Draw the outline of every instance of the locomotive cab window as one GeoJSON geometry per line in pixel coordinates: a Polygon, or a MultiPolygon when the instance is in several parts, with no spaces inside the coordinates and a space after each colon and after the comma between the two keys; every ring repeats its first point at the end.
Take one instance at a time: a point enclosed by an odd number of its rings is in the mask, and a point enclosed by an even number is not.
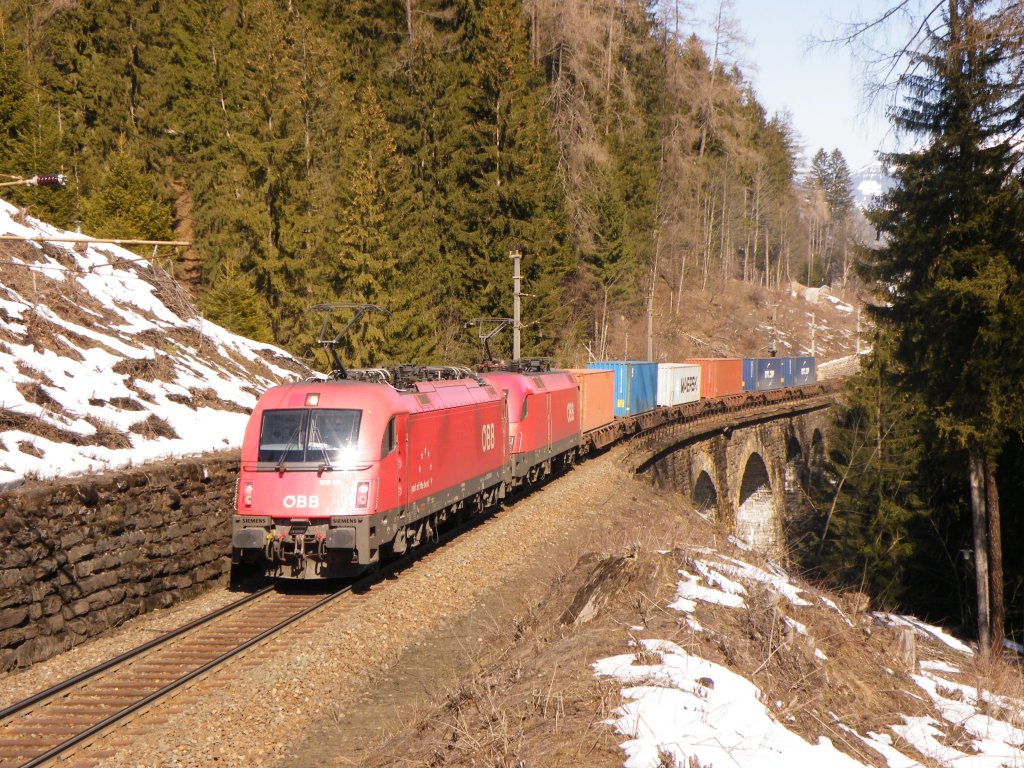
{"type": "Polygon", "coordinates": [[[397,446],[396,437],[396,420],[393,416],[389,422],[384,431],[381,448],[381,459],[385,458],[393,452],[397,446]]]}
{"type": "Polygon", "coordinates": [[[529,410],[529,406],[530,396],[528,395],[524,397],[523,402],[520,419],[521,421],[526,419],[528,415],[529,410]]]}
{"type": "Polygon", "coordinates": [[[357,446],[361,411],[346,409],[288,409],[265,411],[262,418],[258,458],[258,462],[271,462],[276,466],[299,463],[306,463],[329,466],[344,461],[357,446]]]}

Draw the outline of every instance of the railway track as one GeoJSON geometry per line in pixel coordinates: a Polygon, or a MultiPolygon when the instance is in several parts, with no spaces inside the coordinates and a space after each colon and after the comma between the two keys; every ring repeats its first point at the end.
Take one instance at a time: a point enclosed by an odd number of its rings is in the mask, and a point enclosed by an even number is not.
{"type": "Polygon", "coordinates": [[[278,591],[270,586],[0,711],[0,768],[37,768],[65,755],[132,715],[343,595],[361,584],[356,582],[328,595],[278,591]]]}

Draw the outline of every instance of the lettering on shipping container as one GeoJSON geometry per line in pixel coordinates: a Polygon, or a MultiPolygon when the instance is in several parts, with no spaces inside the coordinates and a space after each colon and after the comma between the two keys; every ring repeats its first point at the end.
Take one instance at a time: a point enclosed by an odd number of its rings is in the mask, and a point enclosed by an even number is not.
{"type": "Polygon", "coordinates": [[[697,390],[698,384],[698,380],[696,376],[687,376],[679,380],[679,388],[680,394],[684,394],[698,391],[697,390]]]}
{"type": "Polygon", "coordinates": [[[572,424],[575,420],[575,414],[574,403],[570,402],[567,406],[567,421],[572,424]]]}

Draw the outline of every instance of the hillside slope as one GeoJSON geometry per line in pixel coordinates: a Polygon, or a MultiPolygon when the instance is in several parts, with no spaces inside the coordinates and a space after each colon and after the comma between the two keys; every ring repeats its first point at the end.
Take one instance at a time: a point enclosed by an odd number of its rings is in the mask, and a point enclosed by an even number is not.
{"type": "MultiPolygon", "coordinates": [[[[730,280],[723,285],[702,289],[698,286],[686,287],[680,296],[670,297],[660,292],[656,294],[653,316],[653,359],[660,362],[671,362],[693,357],[744,357],[767,356],[773,341],[778,355],[814,355],[820,362],[849,357],[867,346],[863,338],[869,331],[868,321],[859,312],[860,299],[855,291],[833,291],[826,287],[809,288],[795,281],[788,283],[784,290],[770,290],[737,280],[730,280]],[[858,345],[858,329],[862,339],[858,345]]],[[[604,346],[585,338],[565,353],[564,365],[585,365],[590,359],[647,359],[647,320],[644,311],[635,311],[629,315],[609,312],[604,330],[606,340],[604,346]]],[[[601,339],[601,328],[595,326],[591,335],[601,339]]]]}
{"type": "MultiPolygon", "coordinates": [[[[306,367],[279,348],[246,340],[206,321],[195,311],[171,275],[158,265],[115,245],[0,241],[0,370],[0,483],[16,483],[25,476],[50,477],[238,446],[248,414],[262,390],[285,379],[308,374],[306,367]]],[[[78,237],[22,215],[6,202],[0,200],[0,234],[27,237],[78,237]]]]}

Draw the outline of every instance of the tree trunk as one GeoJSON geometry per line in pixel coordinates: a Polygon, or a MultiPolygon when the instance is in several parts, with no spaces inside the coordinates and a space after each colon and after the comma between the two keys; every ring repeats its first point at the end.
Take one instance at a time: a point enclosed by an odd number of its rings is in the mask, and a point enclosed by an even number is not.
{"type": "Polygon", "coordinates": [[[1001,519],[998,488],[996,482],[996,461],[987,457],[984,461],[989,565],[989,592],[991,608],[990,619],[992,650],[996,654],[1000,653],[1005,631],[1005,611],[1001,535],[1001,519]]]}
{"type": "Polygon", "coordinates": [[[727,155],[725,159],[725,172],[723,176],[722,201],[720,220],[720,261],[723,274],[727,274],[728,270],[726,261],[727,257],[727,248],[726,225],[728,213],[727,209],[728,191],[728,181],[729,159],[727,155]]]}
{"type": "Polygon", "coordinates": [[[607,38],[605,85],[605,101],[604,105],[605,117],[605,123],[604,130],[606,137],[609,133],[610,129],[610,123],[612,110],[610,106],[610,98],[612,74],[612,63],[613,59],[612,54],[615,10],[615,3],[609,5],[609,12],[607,38]]]}
{"type": "MultiPolygon", "coordinates": [[[[757,265],[760,219],[760,196],[761,188],[760,167],[755,180],[754,209],[753,240],[752,266],[755,270],[757,265]]],[[[766,287],[768,282],[769,276],[767,270],[767,256],[765,277],[766,287]]]]}
{"type": "Polygon", "coordinates": [[[969,474],[973,529],[975,570],[977,598],[977,626],[979,653],[981,657],[987,659],[991,648],[990,619],[987,530],[984,483],[985,483],[984,462],[977,449],[973,447],[969,450],[969,474]]]}

